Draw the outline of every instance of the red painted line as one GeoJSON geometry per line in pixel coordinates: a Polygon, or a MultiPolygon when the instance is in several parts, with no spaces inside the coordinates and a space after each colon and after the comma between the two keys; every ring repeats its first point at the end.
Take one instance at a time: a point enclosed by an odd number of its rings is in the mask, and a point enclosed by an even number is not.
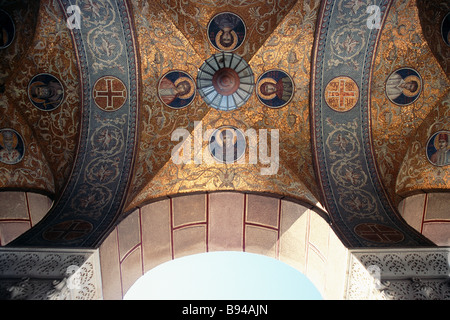
{"type": "Polygon", "coordinates": [[[401,215],[404,216],[405,211],[406,199],[405,197],[402,204],[402,211],[401,215]]]}
{"type": "Polygon", "coordinates": [[[305,273],[307,272],[308,268],[308,262],[309,246],[310,244],[309,240],[310,230],[310,218],[311,210],[308,209],[307,212],[306,230],[305,235],[305,273]]]}
{"type": "Polygon", "coordinates": [[[327,260],[326,258],[321,252],[314,244],[310,243],[309,244],[309,245],[312,250],[312,251],[316,252],[320,259],[324,262],[328,261],[327,260]]]}
{"type": "Polygon", "coordinates": [[[144,264],[144,260],[143,241],[143,235],[142,218],[141,209],[139,206],[138,211],[139,224],[140,236],[141,254],[141,274],[144,275],[145,271],[144,264]]]}
{"type": "Polygon", "coordinates": [[[430,223],[450,223],[450,219],[446,220],[444,219],[432,219],[428,220],[424,220],[423,224],[430,223]]]}
{"type": "Polygon", "coordinates": [[[121,292],[122,300],[124,296],[123,287],[123,282],[122,271],[120,257],[119,235],[118,231],[118,227],[115,228],[117,240],[117,250],[118,258],[119,274],[120,282],[121,292]]]}
{"type": "Polygon", "coordinates": [[[170,238],[171,244],[171,252],[172,260],[174,260],[174,246],[173,233],[174,229],[173,224],[173,219],[172,198],[169,198],[169,206],[170,224],[170,234],[171,240],[170,238]]]}
{"type": "Polygon", "coordinates": [[[27,211],[29,219],[30,229],[33,226],[32,221],[29,202],[28,195],[28,193],[27,192],[23,192],[25,193],[25,197],[27,205],[27,211]]]}
{"type": "Polygon", "coordinates": [[[172,230],[174,231],[185,228],[195,226],[207,225],[207,222],[205,221],[203,222],[194,222],[181,225],[177,226],[178,227],[173,227],[172,230]]]}
{"type": "Polygon", "coordinates": [[[276,258],[279,259],[280,257],[280,244],[281,226],[281,198],[277,201],[279,201],[278,210],[278,218],[277,216],[278,222],[277,220],[278,228],[277,237],[276,254],[276,258]]]}
{"type": "Polygon", "coordinates": [[[207,193],[205,193],[205,197],[206,215],[206,240],[205,238],[206,244],[206,252],[209,252],[209,194],[207,193]]]}
{"type": "Polygon", "coordinates": [[[278,228],[275,227],[262,224],[255,223],[251,222],[247,222],[246,225],[259,227],[272,230],[277,231],[279,234],[278,230],[279,232],[278,228]]]}
{"type": "Polygon", "coordinates": [[[247,194],[244,193],[244,197],[243,214],[243,240],[242,244],[243,252],[245,252],[245,245],[246,231],[245,233],[246,227],[246,215],[247,211],[246,208],[247,198],[247,194]]]}
{"type": "Polygon", "coordinates": [[[5,219],[0,219],[0,222],[29,222],[31,221],[25,218],[7,218],[5,219]]]}
{"type": "Polygon", "coordinates": [[[424,203],[422,215],[421,226],[420,233],[423,233],[423,226],[425,218],[426,211],[428,199],[428,195],[429,194],[425,193],[424,203]]]}
{"type": "Polygon", "coordinates": [[[126,260],[126,258],[140,246],[140,243],[138,243],[129,250],[127,252],[121,260],[119,256],[120,262],[121,263],[126,260]]]}

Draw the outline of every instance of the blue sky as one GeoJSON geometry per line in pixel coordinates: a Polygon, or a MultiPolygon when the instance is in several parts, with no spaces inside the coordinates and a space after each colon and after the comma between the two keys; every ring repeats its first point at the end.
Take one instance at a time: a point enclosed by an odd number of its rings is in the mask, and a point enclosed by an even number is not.
{"type": "Polygon", "coordinates": [[[138,300],[150,300],[154,299],[163,300],[315,300],[322,299],[321,295],[311,282],[301,273],[288,265],[275,259],[255,254],[239,252],[212,252],[183,257],[162,264],[149,271],[135,283],[125,295],[125,299],[138,300]]]}

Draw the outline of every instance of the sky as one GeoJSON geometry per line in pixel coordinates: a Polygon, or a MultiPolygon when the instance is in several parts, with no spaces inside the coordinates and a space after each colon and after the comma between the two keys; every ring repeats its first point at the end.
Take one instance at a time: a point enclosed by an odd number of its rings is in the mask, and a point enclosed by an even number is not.
{"type": "Polygon", "coordinates": [[[192,255],[176,259],[162,264],[149,271],[136,282],[125,295],[124,300],[319,300],[323,298],[311,282],[300,272],[288,265],[275,259],[256,254],[229,251],[227,252],[214,252],[192,255]]]}

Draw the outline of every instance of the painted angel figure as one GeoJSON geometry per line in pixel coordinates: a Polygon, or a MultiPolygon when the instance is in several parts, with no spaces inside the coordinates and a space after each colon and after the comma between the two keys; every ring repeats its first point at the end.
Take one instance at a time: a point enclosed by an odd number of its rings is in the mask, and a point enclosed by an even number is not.
{"type": "Polygon", "coordinates": [[[245,37],[245,25],[240,17],[232,13],[221,13],[214,17],[211,22],[208,28],[209,37],[211,42],[216,49],[223,51],[232,51],[237,49],[242,43],[245,37]]]}

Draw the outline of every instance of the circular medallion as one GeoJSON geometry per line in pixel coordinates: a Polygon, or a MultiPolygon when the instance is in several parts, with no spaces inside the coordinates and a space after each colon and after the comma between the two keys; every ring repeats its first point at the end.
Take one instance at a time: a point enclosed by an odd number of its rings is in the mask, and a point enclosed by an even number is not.
{"type": "Polygon", "coordinates": [[[426,152],[428,161],[430,161],[433,165],[438,166],[445,166],[450,164],[450,144],[449,146],[450,131],[439,131],[433,134],[430,138],[427,143],[426,152]]]}
{"type": "Polygon", "coordinates": [[[224,126],[215,130],[210,137],[209,142],[209,150],[214,159],[221,163],[233,163],[239,160],[245,154],[246,146],[246,140],[243,132],[235,127],[229,126],[224,126]]]}
{"type": "Polygon", "coordinates": [[[93,228],[92,224],[86,221],[82,220],[71,220],[62,222],[52,226],[45,230],[43,234],[43,238],[49,241],[57,242],[60,241],[70,241],[78,239],[90,233],[93,228]]]}
{"type": "Polygon", "coordinates": [[[166,73],[159,81],[158,88],[158,95],[160,100],[167,106],[173,108],[178,109],[186,107],[193,102],[196,92],[195,82],[191,76],[185,72],[177,70],[166,73]]]}
{"type": "Polygon", "coordinates": [[[325,100],[328,106],[332,109],[339,112],[345,112],[351,110],[357,104],[359,96],[359,89],[355,81],[348,77],[344,76],[340,76],[333,79],[328,83],[325,89],[325,100]]]}
{"type": "Polygon", "coordinates": [[[85,170],[85,180],[94,185],[105,185],[112,182],[119,177],[120,173],[119,165],[118,165],[117,161],[110,159],[105,159],[97,158],[89,163],[85,170]]]}
{"type": "Polygon", "coordinates": [[[54,76],[50,74],[43,73],[37,75],[32,78],[28,86],[28,95],[31,102],[35,107],[43,111],[52,111],[59,107],[64,99],[64,89],[62,83],[54,76]]]}
{"type": "Polygon", "coordinates": [[[245,38],[246,34],[246,29],[244,21],[237,15],[233,13],[229,12],[224,12],[218,14],[212,18],[208,25],[207,30],[208,34],[208,38],[213,47],[220,51],[229,52],[233,51],[239,48],[242,44],[245,38]]]}
{"type": "Polygon", "coordinates": [[[364,223],[357,225],[354,229],[355,233],[360,237],[367,240],[372,242],[383,243],[397,243],[403,240],[405,235],[396,229],[384,225],[373,223],[364,223]]]}
{"type": "Polygon", "coordinates": [[[0,162],[11,165],[17,164],[19,162],[23,159],[25,151],[25,147],[23,139],[18,132],[12,129],[8,128],[3,128],[5,129],[0,129],[0,162]]]}
{"type": "Polygon", "coordinates": [[[386,95],[391,102],[397,105],[401,106],[405,106],[414,103],[419,97],[422,91],[423,86],[421,77],[417,71],[411,68],[405,68],[407,67],[398,69],[391,74],[388,78],[386,82],[385,89],[386,95]]]}
{"type": "Polygon", "coordinates": [[[450,12],[448,13],[447,13],[443,20],[441,24],[441,35],[443,40],[447,46],[450,46],[450,12]]]}
{"type": "Polygon", "coordinates": [[[240,79],[236,71],[230,68],[221,68],[214,74],[212,82],[217,92],[223,95],[228,96],[236,92],[239,87],[240,83],[240,79]]]}
{"type": "Polygon", "coordinates": [[[125,104],[127,97],[127,89],[124,83],[119,79],[113,76],[105,76],[98,79],[94,85],[93,91],[93,98],[95,103],[101,110],[110,112],[115,111],[119,109],[125,104]]]}
{"type": "Polygon", "coordinates": [[[6,48],[13,42],[15,34],[15,26],[13,20],[9,14],[5,11],[1,9],[0,10],[0,49],[4,49],[6,48]]]}
{"type": "Polygon", "coordinates": [[[228,111],[236,109],[244,105],[250,98],[254,90],[255,83],[253,71],[244,59],[238,55],[231,53],[222,52],[214,55],[207,59],[199,69],[197,77],[197,85],[198,91],[203,100],[211,107],[223,111],[228,111]]]}
{"type": "Polygon", "coordinates": [[[97,154],[101,154],[103,156],[111,156],[119,154],[123,150],[125,138],[123,133],[121,129],[117,126],[110,124],[104,124],[95,129],[90,138],[92,151],[97,154]]]}
{"type": "Polygon", "coordinates": [[[294,83],[291,77],[285,72],[281,70],[274,69],[265,72],[258,78],[256,87],[257,89],[257,96],[260,101],[265,105],[272,108],[280,108],[286,105],[290,102],[293,97],[295,89],[294,88],[294,83]]]}

